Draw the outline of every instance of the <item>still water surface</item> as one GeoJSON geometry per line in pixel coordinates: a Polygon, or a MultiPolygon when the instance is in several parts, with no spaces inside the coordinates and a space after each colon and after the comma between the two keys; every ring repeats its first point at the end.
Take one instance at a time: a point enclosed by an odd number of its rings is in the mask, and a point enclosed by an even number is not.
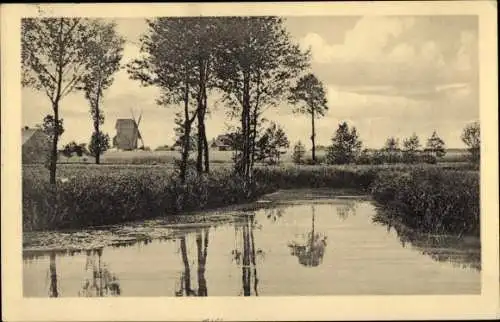
{"type": "MultiPolygon", "coordinates": [[[[227,296],[310,295],[469,294],[478,294],[480,290],[479,248],[477,240],[466,240],[443,236],[418,236],[384,222],[371,201],[353,198],[320,198],[322,199],[258,203],[253,210],[229,210],[232,219],[216,223],[171,225],[152,227],[163,232],[162,238],[136,237],[132,240],[117,242],[112,245],[74,252],[38,250],[24,250],[23,289],[26,297],[129,296],[227,296]]],[[[139,226],[121,227],[132,231],[139,226]]]]}

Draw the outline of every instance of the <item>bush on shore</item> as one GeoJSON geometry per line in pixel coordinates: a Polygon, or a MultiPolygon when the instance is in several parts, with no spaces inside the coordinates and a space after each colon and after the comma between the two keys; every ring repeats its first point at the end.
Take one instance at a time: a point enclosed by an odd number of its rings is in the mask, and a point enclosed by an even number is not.
{"type": "Polygon", "coordinates": [[[345,167],[317,166],[313,167],[307,166],[292,166],[288,167],[264,167],[255,169],[255,176],[259,181],[263,181],[275,189],[313,188],[349,188],[358,189],[364,191],[368,190],[376,174],[379,169],[368,167],[358,169],[345,167]]]}
{"type": "Polygon", "coordinates": [[[94,168],[95,170],[76,177],[60,178],[56,188],[52,187],[41,171],[31,171],[30,175],[23,176],[23,231],[58,229],[68,229],[104,225],[174,214],[184,211],[211,208],[242,202],[267,191],[258,191],[266,187],[257,184],[251,192],[243,191],[241,180],[222,170],[214,172],[209,176],[189,175],[185,184],[181,183],[171,171],[131,169],[122,171],[107,171],[94,168]]]}
{"type": "Polygon", "coordinates": [[[43,167],[24,167],[23,172],[23,231],[79,228],[112,224],[176,214],[183,212],[213,208],[251,201],[263,195],[280,189],[313,188],[354,189],[372,194],[373,198],[398,220],[408,226],[424,232],[442,232],[462,234],[479,234],[479,172],[452,170],[433,165],[421,166],[319,166],[257,167],[254,174],[255,184],[245,191],[243,181],[227,169],[215,169],[208,175],[198,176],[191,172],[185,184],[181,184],[172,170],[161,166],[81,166],[60,167],[59,180],[56,191],[48,182],[48,177],[43,167]]]}
{"type": "Polygon", "coordinates": [[[479,172],[444,170],[437,168],[418,167],[409,171],[404,172],[392,171],[382,171],[378,173],[371,188],[372,197],[385,209],[388,215],[400,221],[405,225],[426,233],[438,233],[475,235],[479,235],[480,226],[479,222],[480,216],[480,187],[479,172]]]}

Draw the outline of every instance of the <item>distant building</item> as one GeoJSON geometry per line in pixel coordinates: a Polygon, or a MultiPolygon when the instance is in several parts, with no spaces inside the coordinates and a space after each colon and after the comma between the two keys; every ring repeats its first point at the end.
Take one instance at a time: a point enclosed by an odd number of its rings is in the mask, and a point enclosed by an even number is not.
{"type": "Polygon", "coordinates": [[[134,119],[117,119],[115,128],[116,128],[117,133],[113,140],[113,147],[122,150],[134,150],[138,148],[138,141],[141,137],[138,126],[134,119]]]}
{"type": "Polygon", "coordinates": [[[328,149],[328,147],[323,145],[316,145],[315,148],[316,151],[327,151],[328,149]]]}
{"type": "Polygon", "coordinates": [[[22,162],[27,164],[32,163],[42,163],[46,161],[51,149],[51,143],[49,137],[39,128],[32,128],[26,127],[22,129],[22,162]]]}
{"type": "Polygon", "coordinates": [[[231,150],[231,138],[229,135],[225,134],[221,135],[219,135],[214,139],[212,140],[211,147],[220,151],[227,151],[231,150]]]}

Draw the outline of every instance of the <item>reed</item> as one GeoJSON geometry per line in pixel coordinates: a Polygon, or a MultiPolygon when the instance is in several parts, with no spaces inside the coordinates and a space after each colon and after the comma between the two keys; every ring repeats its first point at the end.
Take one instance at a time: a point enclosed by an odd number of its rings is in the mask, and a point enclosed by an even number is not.
{"type": "Polygon", "coordinates": [[[61,165],[58,169],[58,183],[55,188],[49,184],[47,170],[40,166],[23,166],[23,231],[62,229],[75,229],[92,226],[98,226],[171,215],[198,210],[208,209],[252,201],[261,196],[279,189],[314,188],[351,189],[371,194],[380,205],[388,209],[408,225],[424,231],[444,231],[460,233],[479,233],[479,176],[477,171],[448,170],[435,166],[325,166],[265,166],[256,168],[254,174],[254,184],[246,188],[241,179],[233,174],[230,168],[214,168],[210,174],[199,176],[191,170],[184,185],[178,180],[174,168],[160,165],[100,165],[61,165]]]}
{"type": "Polygon", "coordinates": [[[420,232],[479,236],[480,228],[480,183],[479,172],[473,171],[444,170],[436,168],[416,167],[409,171],[382,171],[378,173],[371,187],[371,195],[392,219],[402,222],[403,224],[420,232]]]}

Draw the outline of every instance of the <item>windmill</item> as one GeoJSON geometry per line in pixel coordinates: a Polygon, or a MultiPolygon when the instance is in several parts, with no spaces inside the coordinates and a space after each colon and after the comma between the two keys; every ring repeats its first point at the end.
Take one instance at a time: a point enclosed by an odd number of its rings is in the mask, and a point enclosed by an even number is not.
{"type": "MultiPolygon", "coordinates": [[[[143,139],[139,130],[139,125],[141,121],[142,117],[142,109],[141,111],[138,119],[136,120],[133,110],[131,108],[131,112],[134,123],[135,129],[137,134],[137,138],[141,141],[141,145],[140,149],[144,149],[144,143],[143,139]]],[[[137,144],[136,145],[137,147],[137,144]]]]}
{"type": "Polygon", "coordinates": [[[116,124],[116,129],[117,133],[113,140],[113,146],[121,150],[127,150],[129,151],[138,149],[138,140],[140,140],[142,145],[140,148],[143,149],[144,147],[144,142],[141,134],[139,130],[139,125],[142,118],[142,110],[138,119],[136,119],[133,110],[131,110],[132,118],[122,119],[117,119],[116,124]]]}

